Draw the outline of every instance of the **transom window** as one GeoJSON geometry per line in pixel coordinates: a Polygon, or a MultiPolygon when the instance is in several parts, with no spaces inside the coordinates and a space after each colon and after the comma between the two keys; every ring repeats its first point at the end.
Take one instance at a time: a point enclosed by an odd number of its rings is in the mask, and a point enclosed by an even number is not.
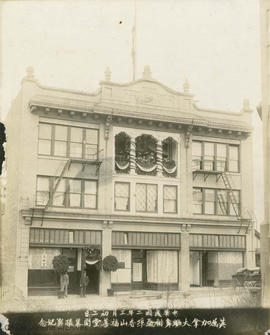
{"type": "Polygon", "coordinates": [[[82,208],[97,209],[97,180],[84,180],[78,179],[62,178],[53,195],[53,189],[57,180],[55,177],[39,176],[38,175],[37,180],[36,205],[41,206],[46,206],[49,199],[49,205],[59,207],[78,208],[82,208]]]}
{"type": "Polygon", "coordinates": [[[232,191],[221,189],[196,188],[193,188],[193,213],[196,214],[217,215],[234,216],[240,216],[240,190],[232,190],[232,191]]]}
{"type": "Polygon", "coordinates": [[[240,172],[239,155],[239,145],[228,144],[196,141],[193,141],[192,146],[193,168],[194,170],[217,171],[240,172]]]}
{"type": "Polygon", "coordinates": [[[157,212],[157,200],[158,199],[157,192],[157,185],[151,184],[143,184],[137,183],[136,186],[136,211],[139,212],[157,212]]]}
{"type": "Polygon", "coordinates": [[[48,155],[64,157],[79,158],[94,160],[97,159],[98,147],[98,129],[89,129],[85,128],[75,127],[60,125],[55,125],[43,123],[39,123],[39,140],[38,153],[42,155],[48,155]]]}

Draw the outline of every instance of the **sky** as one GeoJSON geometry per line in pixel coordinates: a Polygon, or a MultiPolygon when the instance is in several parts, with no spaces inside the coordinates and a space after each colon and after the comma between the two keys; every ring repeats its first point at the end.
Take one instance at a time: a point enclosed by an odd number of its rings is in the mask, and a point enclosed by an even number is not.
{"type": "MultiPolygon", "coordinates": [[[[136,78],[140,78],[145,64],[151,67],[153,77],[173,89],[182,91],[184,81],[188,79],[191,91],[195,96],[198,106],[237,112],[241,110],[243,99],[249,98],[251,108],[255,110],[260,100],[260,63],[259,0],[137,0],[136,5],[137,10],[136,41],[137,65],[136,78]]],[[[93,92],[98,88],[100,80],[104,80],[104,71],[108,65],[112,73],[112,82],[128,82],[132,80],[132,61],[131,54],[132,36],[131,32],[134,21],[134,0],[91,0],[21,1],[1,1],[1,62],[0,66],[1,76],[1,118],[4,119],[12,100],[18,92],[27,66],[34,67],[36,77],[41,85],[93,92]]],[[[256,196],[255,201],[258,220],[262,219],[262,162],[261,126],[258,117],[254,115],[255,142],[254,149],[256,196]]]]}

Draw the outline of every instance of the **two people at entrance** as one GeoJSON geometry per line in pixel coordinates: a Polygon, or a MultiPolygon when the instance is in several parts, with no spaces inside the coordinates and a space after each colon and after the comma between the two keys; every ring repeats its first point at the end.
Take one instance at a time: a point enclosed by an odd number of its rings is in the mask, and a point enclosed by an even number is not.
{"type": "Polygon", "coordinates": [[[61,274],[60,279],[60,298],[62,298],[67,297],[68,293],[69,280],[69,276],[67,272],[63,274],[61,274]]]}
{"type": "Polygon", "coordinates": [[[81,275],[80,282],[80,295],[81,297],[85,297],[86,295],[86,289],[89,283],[89,279],[87,275],[85,270],[83,270],[81,275]]]}

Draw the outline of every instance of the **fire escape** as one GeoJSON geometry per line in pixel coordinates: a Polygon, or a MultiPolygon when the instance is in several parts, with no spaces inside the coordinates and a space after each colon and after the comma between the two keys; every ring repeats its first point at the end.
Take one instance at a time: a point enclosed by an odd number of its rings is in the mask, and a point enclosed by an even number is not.
{"type": "MultiPolygon", "coordinates": [[[[224,160],[224,167],[220,169],[211,169],[207,170],[202,168],[202,158],[197,158],[192,160],[192,165],[193,181],[198,174],[203,175],[204,181],[211,175],[216,177],[216,181],[217,183],[221,177],[225,188],[228,192],[228,202],[226,202],[222,193],[218,193],[217,198],[218,205],[219,205],[223,215],[228,215],[229,208],[227,207],[229,203],[232,207],[235,214],[236,219],[240,224],[238,234],[240,233],[242,227],[245,220],[248,224],[246,228],[246,234],[253,223],[255,221],[255,217],[248,211],[247,211],[249,218],[244,220],[240,213],[239,205],[236,198],[232,184],[230,173],[226,172],[225,168],[226,164],[224,160]]],[[[205,163],[208,160],[204,160],[205,163]]],[[[211,160],[212,164],[214,162],[211,160]]],[[[216,161],[215,164],[216,167],[216,161]]]]}
{"type": "Polygon", "coordinates": [[[71,158],[66,161],[64,166],[63,167],[59,176],[56,181],[51,193],[45,206],[43,210],[44,211],[46,211],[47,210],[52,199],[61,181],[65,174],[70,168],[71,164],[78,164],[78,163],[82,165],[82,171],[84,171],[86,165],[91,165],[96,166],[96,175],[98,172],[102,161],[98,160],[80,159],[71,158]]]}

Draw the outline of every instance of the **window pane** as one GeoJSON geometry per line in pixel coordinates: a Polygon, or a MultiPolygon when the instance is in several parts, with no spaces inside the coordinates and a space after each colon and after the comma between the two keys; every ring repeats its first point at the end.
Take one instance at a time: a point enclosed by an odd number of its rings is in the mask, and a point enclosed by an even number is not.
{"type": "Polygon", "coordinates": [[[40,191],[49,191],[49,177],[38,177],[37,180],[37,190],[40,191]]]}
{"type": "Polygon", "coordinates": [[[217,150],[216,163],[216,167],[217,171],[225,171],[226,165],[227,150],[227,146],[224,144],[217,144],[217,150]]]}
{"type": "Polygon", "coordinates": [[[67,139],[67,129],[69,129],[65,126],[60,126],[56,125],[55,128],[55,139],[58,140],[66,141],[67,139]]]}
{"type": "Polygon", "coordinates": [[[120,210],[125,211],[129,210],[129,198],[127,197],[115,197],[115,210],[120,210]]]}
{"type": "Polygon", "coordinates": [[[147,211],[149,212],[153,212],[157,210],[157,186],[155,185],[147,185],[147,211]]]}
{"type": "Polygon", "coordinates": [[[176,200],[168,200],[164,199],[164,212],[169,213],[176,213],[177,209],[176,202],[176,200]]]}
{"type": "Polygon", "coordinates": [[[74,180],[69,180],[70,193],[81,193],[81,180],[76,180],[72,179],[74,180]]]}
{"type": "MultiPolygon", "coordinates": [[[[56,191],[59,192],[65,192],[66,190],[65,181],[66,181],[65,179],[61,179],[61,180],[58,185],[56,191]]],[[[56,185],[58,179],[55,179],[54,186],[56,185]]]]}
{"type": "Polygon", "coordinates": [[[84,193],[87,194],[96,194],[97,192],[97,182],[95,181],[85,181],[84,184],[84,193]]]}
{"type": "Polygon", "coordinates": [[[52,136],[51,135],[52,131],[52,127],[51,125],[43,124],[39,124],[39,138],[42,139],[48,139],[50,140],[52,136]]]}
{"type": "Polygon", "coordinates": [[[116,182],[115,185],[115,196],[125,197],[129,197],[129,183],[120,183],[116,182]]]}
{"type": "Polygon", "coordinates": [[[85,158],[88,159],[97,159],[97,146],[95,145],[91,145],[87,144],[86,146],[85,144],[85,158]]]}
{"type": "Polygon", "coordinates": [[[233,191],[233,193],[234,197],[233,198],[230,194],[230,215],[232,215],[236,216],[240,215],[240,192],[238,191],[233,191]]]}
{"type": "Polygon", "coordinates": [[[80,128],[71,127],[71,142],[77,142],[82,143],[82,140],[83,130],[84,129],[80,128]]]}
{"type": "Polygon", "coordinates": [[[65,194],[62,192],[55,192],[54,196],[53,197],[53,205],[56,206],[64,206],[64,198],[65,194]]]}
{"type": "Polygon", "coordinates": [[[227,215],[228,213],[228,204],[227,195],[227,191],[223,190],[218,190],[217,193],[217,214],[220,215],[227,215]]]}
{"type": "Polygon", "coordinates": [[[201,142],[199,142],[193,141],[192,144],[192,155],[195,156],[200,156],[198,157],[202,156],[202,146],[201,142]]]}
{"type": "Polygon", "coordinates": [[[237,146],[229,146],[229,171],[234,172],[238,172],[239,170],[239,147],[237,146]]]}
{"type": "Polygon", "coordinates": [[[177,187],[175,186],[164,186],[164,199],[176,200],[177,196],[177,187]]]}
{"type": "Polygon", "coordinates": [[[139,211],[146,211],[146,185],[140,184],[136,184],[136,210],[139,211]]]}
{"type": "Polygon", "coordinates": [[[76,194],[72,193],[72,195],[71,193],[69,199],[70,203],[70,207],[80,207],[81,205],[81,194],[76,194]]]}
{"type": "Polygon", "coordinates": [[[50,155],[51,153],[51,141],[49,140],[41,140],[43,139],[39,140],[38,153],[41,154],[46,155],[50,155]]]}
{"type": "Polygon", "coordinates": [[[86,129],[86,143],[91,144],[97,144],[98,142],[98,130],[92,129],[86,129]]]}
{"type": "Polygon", "coordinates": [[[193,213],[198,214],[202,214],[202,190],[200,189],[193,189],[193,213]]]}
{"type": "Polygon", "coordinates": [[[54,150],[54,155],[59,156],[64,156],[65,158],[67,151],[67,143],[65,142],[55,141],[54,150]]]}
{"type": "Polygon", "coordinates": [[[81,158],[82,158],[82,144],[78,143],[70,143],[70,157],[81,158]]]}
{"type": "Polygon", "coordinates": [[[207,190],[206,188],[205,193],[205,211],[204,209],[205,214],[214,214],[215,210],[215,194],[214,190],[207,190]]]}
{"type": "Polygon", "coordinates": [[[47,203],[49,199],[49,192],[47,191],[37,191],[36,198],[36,204],[39,205],[44,205],[44,207],[47,203]]]}
{"type": "Polygon", "coordinates": [[[204,145],[204,170],[213,170],[214,168],[214,144],[212,143],[205,142],[204,145]]]}
{"type": "Polygon", "coordinates": [[[96,195],[88,195],[88,194],[86,195],[85,193],[84,198],[84,207],[87,208],[94,208],[98,207],[96,205],[96,195]]]}

